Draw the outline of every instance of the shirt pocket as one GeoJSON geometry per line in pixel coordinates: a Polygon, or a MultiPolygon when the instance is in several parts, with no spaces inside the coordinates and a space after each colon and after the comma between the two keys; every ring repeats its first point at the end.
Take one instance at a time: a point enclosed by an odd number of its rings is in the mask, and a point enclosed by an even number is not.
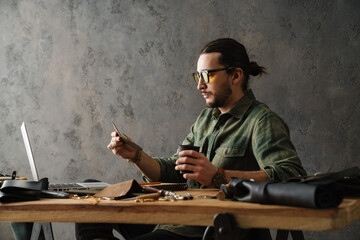
{"type": "Polygon", "coordinates": [[[242,145],[241,147],[235,147],[237,148],[231,147],[220,147],[216,149],[214,158],[213,159],[212,164],[217,167],[220,168],[236,170],[237,169],[242,169],[242,166],[244,162],[243,160],[244,160],[246,149],[246,145],[242,145]]]}

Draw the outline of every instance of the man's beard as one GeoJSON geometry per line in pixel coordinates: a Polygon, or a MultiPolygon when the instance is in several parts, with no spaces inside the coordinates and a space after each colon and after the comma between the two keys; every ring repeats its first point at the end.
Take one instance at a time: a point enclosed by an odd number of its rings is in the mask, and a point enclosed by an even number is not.
{"type": "Polygon", "coordinates": [[[232,93],[232,91],[227,82],[222,87],[222,89],[218,91],[219,92],[215,94],[211,93],[211,94],[213,97],[213,102],[206,102],[206,106],[210,108],[217,108],[222,107],[224,106],[231,95],[232,93]]]}

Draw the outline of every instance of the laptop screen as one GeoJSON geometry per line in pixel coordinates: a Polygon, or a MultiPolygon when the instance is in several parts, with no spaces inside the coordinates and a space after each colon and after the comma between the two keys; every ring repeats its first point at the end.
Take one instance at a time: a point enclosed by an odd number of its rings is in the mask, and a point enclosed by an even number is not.
{"type": "Polygon", "coordinates": [[[30,165],[31,170],[34,182],[35,181],[39,181],[39,178],[35,163],[33,156],[33,155],[29,139],[25,124],[24,121],[21,126],[22,137],[23,137],[24,142],[28,158],[30,165]]]}

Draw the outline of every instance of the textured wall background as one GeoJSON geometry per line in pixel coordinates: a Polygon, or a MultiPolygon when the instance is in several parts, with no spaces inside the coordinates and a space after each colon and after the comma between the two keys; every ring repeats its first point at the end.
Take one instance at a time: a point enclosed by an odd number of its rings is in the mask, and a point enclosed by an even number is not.
{"type": "MultiPolygon", "coordinates": [[[[168,1],[60,1],[24,0],[14,1],[0,0],[0,170],[7,173],[17,169],[19,175],[30,177],[29,167],[20,131],[22,121],[26,122],[41,177],[48,177],[51,182],[80,180],[91,177],[114,183],[134,178],[139,179],[140,175],[134,166],[113,156],[107,149],[112,120],[151,155],[167,156],[173,153],[186,135],[191,124],[204,106],[204,102],[189,74],[196,70],[196,62],[200,48],[208,41],[221,37],[232,37],[242,42],[247,48],[251,59],[265,66],[270,74],[258,79],[252,79],[251,87],[259,100],[265,102],[287,122],[291,131],[293,141],[308,173],[336,171],[353,166],[360,166],[359,136],[360,102],[359,66],[360,0],[333,1],[238,0],[168,1]]],[[[332,233],[305,233],[306,239],[357,239],[360,226],[358,220],[343,230],[332,233]]],[[[55,239],[73,239],[73,224],[54,223],[55,239]]],[[[7,223],[0,223],[0,239],[13,239],[7,223]]]]}

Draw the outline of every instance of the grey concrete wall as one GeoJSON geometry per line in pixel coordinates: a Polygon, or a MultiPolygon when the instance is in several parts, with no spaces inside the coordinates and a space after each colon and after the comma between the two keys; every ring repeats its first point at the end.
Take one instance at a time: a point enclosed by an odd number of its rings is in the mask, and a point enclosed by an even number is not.
{"type": "MultiPolygon", "coordinates": [[[[90,176],[114,183],[134,178],[140,180],[140,175],[134,166],[121,159],[116,158],[106,147],[110,139],[109,135],[112,130],[111,121],[115,121],[120,129],[133,139],[151,155],[167,156],[173,153],[205,104],[189,74],[195,70],[199,50],[206,42],[221,37],[232,37],[242,42],[247,48],[251,59],[257,61],[268,69],[269,74],[264,77],[252,79],[250,85],[258,99],[266,103],[288,122],[294,144],[308,173],[335,171],[360,164],[359,136],[360,102],[359,66],[360,0],[333,1],[256,0],[150,1],[64,1],[24,0],[14,1],[0,0],[0,171],[9,173],[15,169],[19,175],[30,177],[29,167],[20,131],[21,122],[26,122],[41,177],[48,177],[51,182],[81,180],[90,176]]],[[[330,233],[305,233],[307,239],[358,239],[360,226],[359,220],[343,230],[330,233]]],[[[54,228],[56,239],[73,239],[73,224],[55,223],[54,228]]],[[[7,223],[1,223],[0,228],[0,239],[13,239],[7,223]]]]}

